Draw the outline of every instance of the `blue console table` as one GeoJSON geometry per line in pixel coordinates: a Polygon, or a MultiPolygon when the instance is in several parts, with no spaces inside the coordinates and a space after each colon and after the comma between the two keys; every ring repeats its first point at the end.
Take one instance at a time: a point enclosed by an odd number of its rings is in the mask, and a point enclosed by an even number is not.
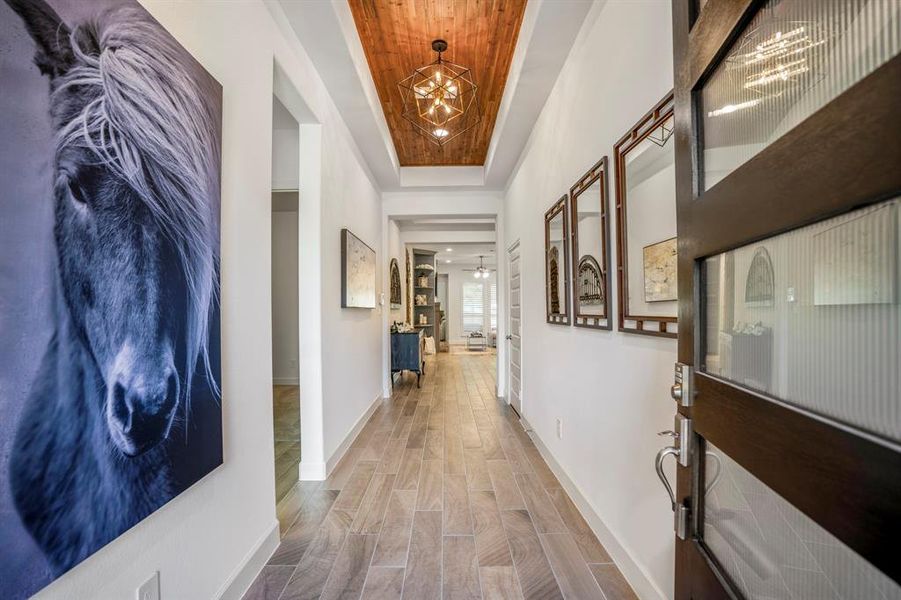
{"type": "Polygon", "coordinates": [[[424,372],[424,336],[421,330],[407,333],[391,333],[391,359],[392,387],[394,381],[393,374],[407,370],[417,373],[417,388],[421,385],[420,379],[424,372]]]}

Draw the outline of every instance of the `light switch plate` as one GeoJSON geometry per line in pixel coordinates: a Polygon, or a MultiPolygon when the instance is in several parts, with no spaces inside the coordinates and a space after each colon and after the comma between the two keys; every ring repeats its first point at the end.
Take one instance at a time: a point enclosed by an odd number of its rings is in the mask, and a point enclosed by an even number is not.
{"type": "Polygon", "coordinates": [[[136,596],[137,600],[160,600],[159,572],[156,572],[138,588],[136,596]]]}

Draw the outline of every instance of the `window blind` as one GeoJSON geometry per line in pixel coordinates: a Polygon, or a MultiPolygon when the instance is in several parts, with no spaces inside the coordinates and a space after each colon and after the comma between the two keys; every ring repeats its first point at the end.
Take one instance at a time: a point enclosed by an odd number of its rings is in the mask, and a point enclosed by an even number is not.
{"type": "Polygon", "coordinates": [[[463,327],[464,333],[482,330],[484,325],[484,299],[483,284],[480,282],[464,282],[462,291],[463,327]]]}
{"type": "Polygon", "coordinates": [[[490,306],[490,327],[496,330],[497,326],[497,286],[496,282],[492,282],[490,286],[490,298],[489,302],[490,306]]]}

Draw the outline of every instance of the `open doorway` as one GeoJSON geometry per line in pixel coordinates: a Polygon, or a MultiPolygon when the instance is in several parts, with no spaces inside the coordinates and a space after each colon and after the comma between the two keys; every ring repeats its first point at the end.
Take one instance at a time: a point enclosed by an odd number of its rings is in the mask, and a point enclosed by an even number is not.
{"type": "Polygon", "coordinates": [[[299,125],[290,113],[277,99],[273,97],[272,220],[271,256],[272,316],[272,389],[275,474],[275,496],[277,504],[285,498],[298,481],[301,450],[300,435],[299,346],[299,174],[299,125]]]}

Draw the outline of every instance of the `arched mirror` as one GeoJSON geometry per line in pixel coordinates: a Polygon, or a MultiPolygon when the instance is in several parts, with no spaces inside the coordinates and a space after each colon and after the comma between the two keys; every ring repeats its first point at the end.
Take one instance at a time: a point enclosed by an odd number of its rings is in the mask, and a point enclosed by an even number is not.
{"type": "Polygon", "coordinates": [[[568,325],[570,321],[569,270],[569,232],[566,205],[567,196],[562,196],[545,214],[546,297],[547,315],[547,323],[568,325]]]}
{"type": "Polygon", "coordinates": [[[397,258],[392,258],[390,262],[389,272],[390,284],[390,303],[392,309],[399,309],[402,305],[402,289],[398,263],[397,258]]]}
{"type": "Polygon", "coordinates": [[[575,326],[599,329],[610,329],[609,308],[609,229],[607,211],[607,157],[605,156],[570,189],[570,213],[573,265],[573,322],[575,326]]]}

